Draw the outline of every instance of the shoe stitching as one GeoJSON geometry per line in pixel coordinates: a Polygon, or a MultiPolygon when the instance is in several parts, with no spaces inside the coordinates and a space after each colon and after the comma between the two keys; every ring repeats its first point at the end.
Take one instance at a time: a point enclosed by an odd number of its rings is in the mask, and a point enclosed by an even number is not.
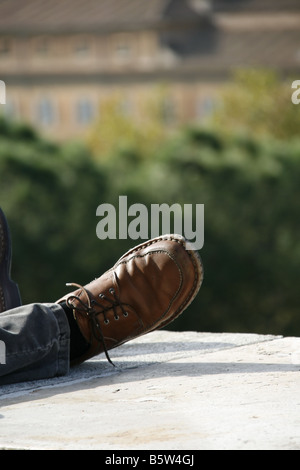
{"type": "MultiPolygon", "coordinates": [[[[190,254],[190,250],[186,250],[185,245],[186,239],[180,239],[170,236],[162,236],[140,245],[126,253],[123,257],[133,255],[130,259],[134,258],[134,253],[135,253],[156,243],[162,241],[174,241],[181,245],[185,250],[189,257],[193,265],[195,274],[193,284],[190,290],[189,295],[185,300],[168,320],[167,322],[163,322],[161,327],[177,318],[184,309],[187,308],[190,303],[198,291],[196,289],[199,283],[199,289],[202,282],[201,278],[203,278],[203,266],[200,260],[199,266],[196,262],[195,255],[190,254]],[[202,271],[199,273],[198,267],[202,271]]],[[[118,261],[115,266],[116,268],[119,264],[127,262],[126,260],[121,258],[119,262],[118,261]]],[[[173,258],[170,254],[170,256],[177,265],[177,262],[173,258]]],[[[161,252],[167,253],[167,250],[161,250],[161,252]]],[[[145,256],[151,253],[145,253],[145,256]]],[[[163,315],[164,317],[169,309],[163,315]]],[[[178,268],[181,273],[180,267],[178,268]]],[[[154,322],[153,326],[156,324],[154,322]]]]}
{"type": "MultiPolygon", "coordinates": [[[[185,239],[180,239],[170,236],[162,236],[153,239],[141,244],[124,254],[121,259],[124,258],[124,257],[148,247],[161,241],[172,241],[176,242],[184,247],[185,243],[185,239]]],[[[119,262],[115,263],[118,264],[118,263],[119,262]]]]}
{"type": "MultiPolygon", "coordinates": [[[[159,320],[162,321],[170,309],[172,305],[173,302],[177,296],[180,291],[183,284],[183,280],[182,271],[180,267],[177,262],[171,254],[166,250],[160,249],[162,250],[154,250],[150,252],[142,254],[143,255],[134,254],[128,259],[121,260],[115,267],[117,268],[120,264],[126,264],[132,260],[133,259],[137,258],[141,258],[155,254],[162,253],[167,255],[176,265],[178,269],[180,279],[179,286],[173,296],[170,300],[169,304],[166,310],[164,311],[159,320]]],[[[156,326],[158,321],[154,321],[146,331],[150,329],[150,330],[155,326],[156,326]]]]}
{"type": "MultiPolygon", "coordinates": [[[[183,308],[193,298],[193,294],[195,291],[198,284],[203,276],[203,266],[201,261],[199,258],[199,264],[196,262],[195,257],[197,255],[192,255],[189,250],[187,250],[185,246],[186,242],[185,238],[179,238],[171,236],[164,236],[158,237],[136,247],[126,253],[120,260],[121,262],[124,257],[134,253],[154,244],[161,241],[173,241],[178,243],[184,248],[192,262],[196,276],[194,279],[193,285],[190,292],[190,295],[181,306],[183,308]],[[200,276],[198,272],[198,268],[202,269],[201,270],[200,276]]],[[[120,263],[117,261],[116,265],[120,263]]],[[[179,310],[179,314],[180,312],[183,310],[179,310]]],[[[202,285],[200,284],[199,288],[202,285]]]]}
{"type": "MultiPolygon", "coordinates": [[[[192,302],[201,286],[203,279],[203,268],[201,260],[200,263],[196,263],[195,257],[193,256],[187,251],[188,254],[194,267],[194,273],[197,275],[194,277],[194,281],[192,287],[191,287],[189,295],[173,315],[168,321],[169,322],[174,321],[190,304],[192,302]],[[198,267],[202,271],[198,272],[198,267]]],[[[163,322],[161,326],[161,327],[165,326],[166,323],[163,322]]]]}

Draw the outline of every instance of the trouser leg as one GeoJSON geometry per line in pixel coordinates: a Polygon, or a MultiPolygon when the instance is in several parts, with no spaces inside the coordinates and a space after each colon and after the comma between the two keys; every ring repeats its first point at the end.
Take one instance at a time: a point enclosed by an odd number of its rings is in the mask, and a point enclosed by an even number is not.
{"type": "Polygon", "coordinates": [[[66,314],[61,306],[57,304],[30,304],[6,311],[0,314],[0,385],[25,381],[35,380],[53,377],[67,374],[69,372],[70,356],[70,329],[66,314]]]}

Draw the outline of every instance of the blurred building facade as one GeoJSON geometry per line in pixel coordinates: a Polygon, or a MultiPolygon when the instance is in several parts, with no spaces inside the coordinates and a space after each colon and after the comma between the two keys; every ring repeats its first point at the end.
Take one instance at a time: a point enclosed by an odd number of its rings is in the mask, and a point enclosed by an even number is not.
{"type": "Polygon", "coordinates": [[[300,0],[71,0],[0,0],[0,79],[6,83],[6,104],[0,108],[8,115],[28,121],[46,133],[60,139],[83,135],[97,117],[101,115],[101,103],[116,92],[122,96],[124,112],[139,118],[140,104],[157,85],[165,84],[167,92],[163,103],[166,123],[181,123],[203,119],[211,110],[220,89],[226,81],[235,67],[271,67],[284,76],[300,77],[300,0]]]}

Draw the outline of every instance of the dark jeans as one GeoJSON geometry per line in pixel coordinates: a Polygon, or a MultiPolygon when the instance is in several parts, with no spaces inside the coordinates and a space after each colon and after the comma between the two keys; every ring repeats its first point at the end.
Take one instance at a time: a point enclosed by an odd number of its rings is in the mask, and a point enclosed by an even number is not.
{"type": "Polygon", "coordinates": [[[0,314],[0,386],[6,384],[48,378],[67,374],[69,372],[70,356],[69,350],[70,346],[70,332],[69,325],[66,314],[61,306],[57,304],[30,304],[6,311],[0,314]]]}

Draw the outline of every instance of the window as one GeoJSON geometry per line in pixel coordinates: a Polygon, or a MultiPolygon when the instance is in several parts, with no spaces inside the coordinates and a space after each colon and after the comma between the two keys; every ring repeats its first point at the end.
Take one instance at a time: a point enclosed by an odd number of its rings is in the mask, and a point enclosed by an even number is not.
{"type": "Polygon", "coordinates": [[[133,104],[131,100],[127,98],[123,98],[119,104],[119,110],[120,114],[126,117],[128,117],[132,115],[133,113],[133,104]]]}
{"type": "Polygon", "coordinates": [[[129,58],[131,54],[131,49],[129,45],[125,43],[118,43],[116,47],[116,53],[117,57],[122,58],[129,58]]]}
{"type": "Polygon", "coordinates": [[[85,39],[81,39],[76,42],[74,49],[75,55],[79,57],[84,57],[88,56],[90,51],[90,47],[88,41],[85,39]]]}
{"type": "Polygon", "coordinates": [[[56,115],[54,106],[51,100],[47,98],[42,98],[39,102],[37,106],[37,115],[38,123],[43,124],[41,125],[47,126],[51,125],[55,122],[56,118],[56,115]]]}
{"type": "Polygon", "coordinates": [[[18,114],[18,108],[16,102],[10,99],[8,100],[7,100],[6,104],[3,108],[4,114],[8,119],[15,119],[19,117],[18,114]]]}
{"type": "Polygon", "coordinates": [[[126,61],[132,58],[133,52],[133,44],[134,44],[132,35],[128,34],[117,34],[113,39],[113,52],[115,59],[122,61],[126,61]]]}
{"type": "Polygon", "coordinates": [[[95,116],[94,106],[92,102],[90,100],[86,99],[80,99],[76,105],[76,118],[78,123],[82,125],[86,125],[90,123],[91,123],[95,116]]]}
{"type": "Polygon", "coordinates": [[[8,38],[1,38],[0,41],[0,56],[4,56],[8,55],[11,51],[11,40],[8,38]]]}
{"type": "Polygon", "coordinates": [[[174,123],[176,119],[176,115],[175,104],[171,99],[167,98],[168,99],[164,99],[164,100],[161,107],[161,112],[162,120],[166,125],[170,125],[174,123]]]}
{"type": "Polygon", "coordinates": [[[215,103],[212,97],[207,96],[207,97],[200,99],[196,102],[196,117],[200,119],[200,120],[210,116],[214,111],[215,109],[215,103]]]}
{"type": "Polygon", "coordinates": [[[49,54],[49,42],[47,38],[39,38],[36,43],[36,52],[41,56],[45,56],[49,54]]]}

